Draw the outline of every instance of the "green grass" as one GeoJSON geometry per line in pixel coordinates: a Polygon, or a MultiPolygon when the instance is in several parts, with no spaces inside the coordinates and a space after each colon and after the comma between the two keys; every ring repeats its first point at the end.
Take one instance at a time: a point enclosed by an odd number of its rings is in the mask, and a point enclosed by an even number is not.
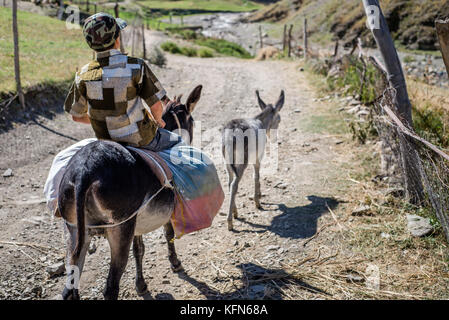
{"type": "Polygon", "coordinates": [[[212,50],[204,48],[202,48],[198,50],[198,55],[203,58],[209,58],[214,56],[214,54],[212,50]]]}
{"type": "Polygon", "coordinates": [[[212,50],[205,48],[195,49],[197,48],[179,46],[175,43],[170,41],[168,41],[161,44],[161,48],[165,51],[169,52],[173,54],[179,54],[184,55],[190,57],[198,57],[207,58],[215,56],[212,50]]]}
{"type": "Polygon", "coordinates": [[[344,120],[341,116],[335,114],[335,110],[324,110],[318,115],[311,115],[310,117],[303,119],[303,123],[302,125],[305,131],[316,134],[329,134],[342,135],[348,133],[348,129],[346,124],[344,120]]]}
{"type": "Polygon", "coordinates": [[[397,40],[395,41],[394,41],[396,49],[401,52],[408,54],[423,55],[430,55],[436,57],[442,57],[442,55],[441,51],[437,50],[433,51],[434,50],[423,50],[415,49],[417,50],[407,49],[403,44],[399,43],[401,42],[397,40]]]}
{"type": "MultiPolygon", "coordinates": [[[[209,38],[202,36],[202,35],[190,30],[171,30],[170,32],[179,36],[183,39],[192,43],[205,48],[200,49],[199,56],[204,57],[210,57],[214,55],[214,52],[219,55],[223,55],[230,56],[247,59],[252,58],[251,54],[244,49],[244,48],[237,44],[223,39],[209,38]],[[209,50],[212,49],[213,51],[209,50]]],[[[174,42],[169,46],[173,47],[174,42]]],[[[170,50],[165,50],[170,52],[170,50]]]]}
{"type": "Polygon", "coordinates": [[[427,108],[419,109],[413,106],[413,118],[414,128],[418,135],[431,142],[446,149],[449,145],[449,135],[447,131],[446,125],[444,122],[444,113],[440,110],[436,110],[429,105],[427,108]]]}
{"type": "Polygon", "coordinates": [[[224,55],[231,56],[248,59],[252,58],[251,54],[249,53],[243,48],[239,45],[222,39],[206,38],[195,39],[194,42],[196,44],[204,47],[208,47],[214,50],[218,53],[224,55]]]}
{"type": "MultiPolygon", "coordinates": [[[[81,29],[68,30],[65,23],[55,19],[26,12],[18,11],[20,59],[22,86],[27,87],[39,83],[61,81],[70,79],[76,70],[86,63],[92,58],[92,54],[83,37],[81,29]]],[[[11,9],[0,7],[0,92],[11,91],[15,90],[14,71],[14,63],[11,9]]]]}
{"type": "Polygon", "coordinates": [[[170,10],[172,9],[189,10],[220,11],[242,12],[256,10],[262,7],[260,4],[255,3],[251,1],[243,0],[195,0],[187,1],[181,0],[177,1],[163,0],[157,1],[139,1],[139,4],[154,9],[161,9],[170,10]]]}

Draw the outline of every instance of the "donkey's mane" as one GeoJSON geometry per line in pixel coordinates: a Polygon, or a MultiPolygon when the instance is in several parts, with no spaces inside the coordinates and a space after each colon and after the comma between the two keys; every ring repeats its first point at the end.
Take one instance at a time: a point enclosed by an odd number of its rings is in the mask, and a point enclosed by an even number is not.
{"type": "Polygon", "coordinates": [[[176,101],[170,101],[167,105],[166,109],[166,113],[171,112],[175,112],[175,113],[181,109],[186,109],[182,111],[187,111],[187,107],[181,103],[176,101]]]}

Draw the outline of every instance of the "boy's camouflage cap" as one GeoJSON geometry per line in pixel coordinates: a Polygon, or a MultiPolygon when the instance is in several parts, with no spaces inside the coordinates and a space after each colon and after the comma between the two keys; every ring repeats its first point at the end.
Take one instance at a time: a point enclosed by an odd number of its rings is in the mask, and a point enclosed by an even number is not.
{"type": "Polygon", "coordinates": [[[107,48],[112,46],[119,35],[121,30],[125,28],[127,24],[124,20],[119,18],[115,18],[109,14],[101,12],[88,17],[85,21],[83,28],[83,34],[89,46],[94,50],[103,50],[107,48]]]}

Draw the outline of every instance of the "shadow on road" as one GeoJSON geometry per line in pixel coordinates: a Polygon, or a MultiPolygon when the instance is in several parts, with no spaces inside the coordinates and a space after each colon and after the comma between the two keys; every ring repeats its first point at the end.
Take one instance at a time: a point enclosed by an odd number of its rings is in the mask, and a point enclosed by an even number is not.
{"type": "Polygon", "coordinates": [[[322,215],[328,212],[328,208],[333,209],[339,205],[337,199],[311,195],[307,197],[310,203],[304,206],[288,207],[284,204],[262,203],[265,205],[275,206],[281,213],[273,218],[271,225],[268,226],[250,222],[240,218],[236,219],[240,221],[260,230],[245,230],[239,232],[254,232],[258,233],[268,231],[272,232],[283,238],[301,239],[305,238],[309,238],[316,234],[317,230],[317,221],[322,215]]]}
{"type": "MultiPolygon", "coordinates": [[[[268,269],[253,263],[244,263],[236,266],[242,271],[241,279],[244,284],[242,288],[236,288],[231,292],[222,293],[212,288],[205,283],[192,277],[184,271],[178,274],[178,277],[188,282],[199,290],[201,294],[205,296],[207,300],[226,300],[237,299],[241,300],[254,299],[266,299],[281,300],[284,298],[283,291],[288,286],[300,287],[302,289],[314,293],[318,293],[328,295],[326,292],[292,276],[281,269],[268,269]]],[[[228,282],[232,279],[224,279],[220,281],[228,282]]]]}

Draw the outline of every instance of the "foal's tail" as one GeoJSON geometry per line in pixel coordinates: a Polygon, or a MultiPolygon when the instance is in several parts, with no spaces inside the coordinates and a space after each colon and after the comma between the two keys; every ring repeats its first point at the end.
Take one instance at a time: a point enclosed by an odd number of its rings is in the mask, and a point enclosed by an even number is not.
{"type": "Polygon", "coordinates": [[[72,260],[78,260],[81,254],[85,239],[85,204],[86,194],[88,189],[90,185],[89,180],[86,176],[81,175],[81,177],[75,185],[75,201],[77,221],[77,241],[76,246],[72,252],[72,260]]]}

